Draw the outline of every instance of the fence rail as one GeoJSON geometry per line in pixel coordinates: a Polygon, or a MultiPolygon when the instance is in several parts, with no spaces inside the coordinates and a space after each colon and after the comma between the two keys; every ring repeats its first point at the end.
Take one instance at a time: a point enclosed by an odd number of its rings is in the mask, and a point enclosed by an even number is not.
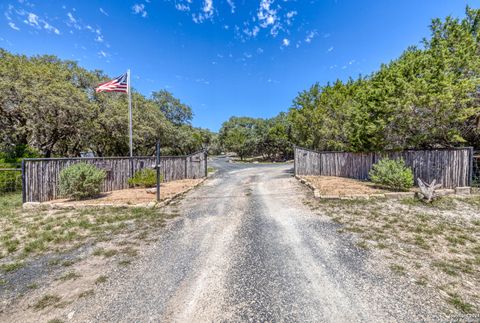
{"type": "MultiPolygon", "coordinates": [[[[137,171],[144,168],[150,168],[155,165],[155,157],[109,157],[105,158],[56,158],[24,159],[22,166],[23,172],[23,202],[42,202],[55,199],[61,197],[59,193],[59,174],[65,168],[73,164],[81,162],[92,164],[101,169],[107,171],[107,176],[101,187],[101,191],[105,192],[129,188],[128,179],[137,171]]],[[[161,157],[160,164],[160,170],[164,182],[183,179],[193,179],[207,176],[207,156],[206,152],[199,152],[186,156],[171,156],[161,157]]]]}
{"type": "Polygon", "coordinates": [[[406,165],[412,168],[416,185],[418,177],[430,183],[434,178],[445,188],[452,188],[472,185],[473,167],[473,148],[425,150],[407,150],[398,152],[392,151],[373,153],[326,152],[319,152],[297,147],[295,147],[295,175],[317,175],[345,177],[364,180],[368,179],[368,174],[373,165],[383,158],[397,159],[401,158],[405,161],[406,165]]]}

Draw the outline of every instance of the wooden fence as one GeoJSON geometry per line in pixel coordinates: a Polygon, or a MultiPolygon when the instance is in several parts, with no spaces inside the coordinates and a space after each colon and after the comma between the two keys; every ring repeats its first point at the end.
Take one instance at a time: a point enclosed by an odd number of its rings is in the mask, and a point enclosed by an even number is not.
{"type": "MultiPolygon", "coordinates": [[[[155,163],[155,157],[109,157],[105,158],[56,158],[24,159],[22,165],[23,183],[23,202],[42,202],[59,198],[59,175],[62,170],[70,165],[81,162],[92,164],[101,169],[105,170],[107,174],[106,180],[102,184],[101,191],[105,192],[124,189],[128,188],[128,179],[137,171],[144,168],[151,168],[155,163]]],[[[171,156],[161,157],[160,162],[160,167],[161,173],[165,182],[183,179],[193,179],[207,176],[207,156],[206,152],[200,152],[185,156],[171,156]]]]}
{"type": "Polygon", "coordinates": [[[383,158],[397,159],[401,158],[413,171],[416,185],[418,177],[430,183],[435,178],[438,183],[442,183],[444,188],[453,188],[458,187],[471,186],[472,181],[473,169],[472,163],[473,157],[473,148],[425,150],[407,150],[398,152],[390,151],[375,153],[324,152],[319,152],[301,148],[295,147],[294,151],[295,171],[295,175],[313,175],[345,177],[350,178],[364,180],[368,179],[368,174],[373,165],[383,158]]]}

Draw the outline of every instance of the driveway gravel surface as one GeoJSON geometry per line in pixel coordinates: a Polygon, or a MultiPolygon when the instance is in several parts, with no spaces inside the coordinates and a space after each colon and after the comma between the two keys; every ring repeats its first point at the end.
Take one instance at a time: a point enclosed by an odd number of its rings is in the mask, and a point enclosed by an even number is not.
{"type": "Polygon", "coordinates": [[[435,321],[444,317],[436,307],[437,297],[406,278],[394,275],[385,264],[367,251],[357,247],[354,236],[338,233],[339,226],[326,217],[311,210],[304,202],[311,194],[292,177],[293,164],[232,164],[225,158],[219,158],[209,164],[219,170],[198,188],[186,195],[177,206],[182,215],[170,222],[144,256],[125,270],[113,274],[94,296],[77,302],[68,316],[71,321],[86,322],[229,322],[234,321],[275,322],[358,322],[435,321]]]}

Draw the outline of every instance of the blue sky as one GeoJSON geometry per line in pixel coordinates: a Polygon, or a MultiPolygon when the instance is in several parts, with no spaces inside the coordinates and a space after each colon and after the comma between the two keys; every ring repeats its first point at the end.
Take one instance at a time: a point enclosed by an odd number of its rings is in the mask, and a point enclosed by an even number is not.
{"type": "Polygon", "coordinates": [[[139,91],[148,96],[153,91],[165,88],[191,106],[195,114],[193,124],[216,131],[229,116],[273,117],[281,111],[287,111],[296,94],[318,81],[322,84],[370,73],[386,62],[397,57],[410,45],[419,45],[422,38],[429,35],[428,26],[432,18],[450,15],[462,17],[467,4],[475,8],[480,7],[480,1],[450,0],[355,1],[351,0],[197,0],[69,1],[0,0],[0,46],[10,51],[29,55],[40,54],[54,54],[62,58],[75,60],[86,69],[101,69],[113,77],[122,73],[129,67],[132,71],[132,84],[139,91]]]}

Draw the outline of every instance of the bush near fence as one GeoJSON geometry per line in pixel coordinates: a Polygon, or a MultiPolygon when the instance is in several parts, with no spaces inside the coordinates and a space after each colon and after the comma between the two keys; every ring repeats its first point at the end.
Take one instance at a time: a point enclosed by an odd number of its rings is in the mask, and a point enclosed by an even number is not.
{"type": "MultiPolygon", "coordinates": [[[[112,157],[108,158],[58,158],[24,159],[24,177],[23,202],[42,202],[59,198],[61,197],[59,190],[59,174],[61,170],[75,163],[83,162],[95,165],[98,168],[107,171],[107,176],[101,187],[101,192],[105,192],[129,188],[128,179],[132,177],[135,172],[141,169],[147,168],[151,168],[155,165],[156,161],[155,157],[112,157]]],[[[162,156],[160,160],[160,170],[162,180],[166,182],[176,180],[201,178],[207,176],[207,153],[202,151],[186,156],[162,156]]]]}
{"type": "Polygon", "coordinates": [[[14,192],[22,190],[22,178],[21,169],[13,168],[0,168],[0,193],[14,192]]]}
{"type": "Polygon", "coordinates": [[[295,175],[310,175],[333,176],[344,177],[363,180],[369,179],[369,172],[373,165],[383,158],[398,159],[403,159],[407,166],[411,168],[414,174],[415,185],[418,178],[430,183],[434,179],[445,188],[451,188],[469,186],[472,184],[473,169],[473,149],[469,148],[422,150],[391,151],[370,153],[330,152],[320,152],[298,147],[295,147],[295,175]]]}

